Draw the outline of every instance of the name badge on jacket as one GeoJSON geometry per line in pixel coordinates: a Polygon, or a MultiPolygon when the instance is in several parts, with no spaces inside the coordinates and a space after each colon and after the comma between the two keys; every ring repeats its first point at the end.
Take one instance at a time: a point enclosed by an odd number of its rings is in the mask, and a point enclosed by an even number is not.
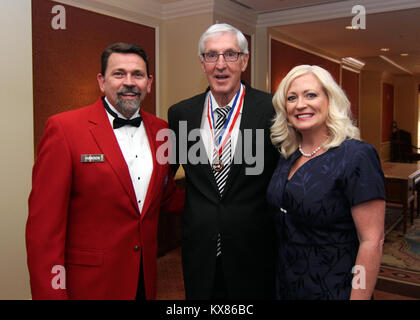
{"type": "Polygon", "coordinates": [[[85,163],[104,162],[104,154],[82,154],[81,157],[81,162],[84,163],[85,163]]]}

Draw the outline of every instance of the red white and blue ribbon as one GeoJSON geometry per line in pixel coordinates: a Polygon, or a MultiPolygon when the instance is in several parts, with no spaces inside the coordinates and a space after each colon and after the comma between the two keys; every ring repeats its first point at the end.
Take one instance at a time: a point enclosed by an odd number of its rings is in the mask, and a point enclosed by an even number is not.
{"type": "Polygon", "coordinates": [[[212,99],[210,94],[208,100],[208,105],[207,116],[212,136],[212,140],[215,144],[215,148],[217,152],[218,156],[220,156],[224,147],[226,143],[230,137],[239,115],[243,106],[244,97],[245,93],[245,88],[241,83],[241,86],[237,93],[236,93],[232,107],[228,114],[227,119],[222,129],[222,133],[219,137],[218,141],[215,141],[215,130],[214,126],[215,122],[214,117],[212,99]],[[239,98],[239,103],[237,103],[239,98]]]}

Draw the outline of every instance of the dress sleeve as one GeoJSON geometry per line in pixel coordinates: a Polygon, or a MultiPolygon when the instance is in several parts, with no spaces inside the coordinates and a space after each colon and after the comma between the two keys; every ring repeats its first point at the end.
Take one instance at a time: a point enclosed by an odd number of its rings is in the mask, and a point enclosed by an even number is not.
{"type": "Polygon", "coordinates": [[[377,153],[373,146],[364,142],[360,143],[357,143],[354,147],[347,150],[349,153],[347,167],[344,184],[344,192],[352,207],[363,202],[375,199],[382,199],[386,200],[385,187],[385,180],[381,165],[381,163],[377,153]]]}

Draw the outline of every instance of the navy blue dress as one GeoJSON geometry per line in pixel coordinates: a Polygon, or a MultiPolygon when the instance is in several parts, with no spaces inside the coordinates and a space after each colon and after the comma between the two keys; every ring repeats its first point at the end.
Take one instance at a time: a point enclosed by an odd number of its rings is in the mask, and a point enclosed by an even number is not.
{"type": "Polygon", "coordinates": [[[288,181],[288,176],[292,165],[301,155],[298,150],[287,159],[281,157],[268,188],[267,197],[270,204],[275,207],[275,219],[278,243],[278,251],[276,271],[276,290],[278,299],[349,299],[351,291],[352,269],[355,264],[359,244],[356,230],[351,213],[351,207],[368,200],[377,199],[385,199],[384,177],[376,150],[370,144],[351,139],[343,142],[339,147],[333,148],[303,164],[288,181]]]}

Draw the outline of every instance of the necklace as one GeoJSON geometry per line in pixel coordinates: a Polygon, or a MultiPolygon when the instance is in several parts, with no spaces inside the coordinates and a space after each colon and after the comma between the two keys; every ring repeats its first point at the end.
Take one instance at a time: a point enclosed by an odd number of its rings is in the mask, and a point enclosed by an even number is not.
{"type": "Polygon", "coordinates": [[[302,155],[309,158],[310,157],[311,157],[317,153],[321,148],[321,145],[316,148],[316,149],[309,153],[304,153],[301,147],[301,144],[299,144],[299,150],[302,155]]]}

